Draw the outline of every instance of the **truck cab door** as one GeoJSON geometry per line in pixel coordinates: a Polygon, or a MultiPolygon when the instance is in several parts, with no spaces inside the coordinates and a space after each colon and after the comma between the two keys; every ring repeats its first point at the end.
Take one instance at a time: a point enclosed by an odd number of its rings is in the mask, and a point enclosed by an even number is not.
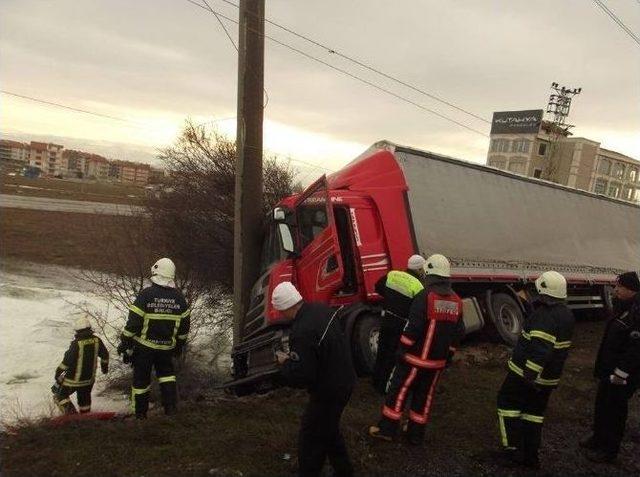
{"type": "Polygon", "coordinates": [[[295,202],[298,246],[299,255],[295,263],[296,273],[300,290],[307,300],[328,302],[332,295],[340,289],[343,284],[344,270],[335,223],[332,205],[330,201],[326,176],[323,175],[320,179],[307,188],[295,202]]]}

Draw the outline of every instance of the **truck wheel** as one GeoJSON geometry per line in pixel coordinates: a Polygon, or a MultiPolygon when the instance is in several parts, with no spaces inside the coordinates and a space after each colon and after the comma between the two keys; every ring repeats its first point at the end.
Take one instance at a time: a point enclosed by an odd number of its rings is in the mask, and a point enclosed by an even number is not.
{"type": "Polygon", "coordinates": [[[378,338],[380,327],[380,315],[372,314],[367,313],[360,316],[356,321],[352,335],[352,354],[355,368],[359,376],[364,376],[371,375],[374,369],[377,352],[378,338]]]}
{"type": "Polygon", "coordinates": [[[510,346],[515,345],[521,332],[524,318],[521,308],[514,298],[507,294],[503,293],[497,293],[491,296],[491,306],[493,314],[492,318],[497,332],[502,339],[510,346]]]}

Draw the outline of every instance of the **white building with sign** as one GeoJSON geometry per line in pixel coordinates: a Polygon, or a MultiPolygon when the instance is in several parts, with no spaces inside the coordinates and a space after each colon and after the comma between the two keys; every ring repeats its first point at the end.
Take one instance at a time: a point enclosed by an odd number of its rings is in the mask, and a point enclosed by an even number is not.
{"type": "Polygon", "coordinates": [[[572,137],[564,133],[558,134],[558,141],[554,142],[556,135],[552,134],[554,125],[542,119],[542,109],[522,111],[496,112],[493,119],[487,162],[489,166],[530,177],[546,179],[568,186],[590,191],[611,197],[640,203],[640,162],[632,158],[616,152],[601,148],[599,142],[579,137],[572,137]]]}

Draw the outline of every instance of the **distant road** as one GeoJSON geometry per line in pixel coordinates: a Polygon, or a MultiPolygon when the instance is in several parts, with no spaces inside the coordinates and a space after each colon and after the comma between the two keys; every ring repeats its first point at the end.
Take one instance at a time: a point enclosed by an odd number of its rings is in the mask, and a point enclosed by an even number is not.
{"type": "Polygon", "coordinates": [[[7,194],[0,194],[0,207],[13,208],[20,208],[51,211],[116,215],[132,215],[136,213],[144,211],[144,207],[123,204],[105,203],[85,201],[26,196],[22,196],[7,194]]]}

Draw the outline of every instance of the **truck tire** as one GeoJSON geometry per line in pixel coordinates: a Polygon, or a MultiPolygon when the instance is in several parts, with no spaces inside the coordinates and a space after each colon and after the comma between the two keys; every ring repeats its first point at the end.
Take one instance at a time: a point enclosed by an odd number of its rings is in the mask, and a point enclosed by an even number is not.
{"type": "Polygon", "coordinates": [[[492,316],[495,328],[501,339],[508,345],[513,347],[516,343],[521,332],[524,319],[524,316],[521,307],[513,297],[505,293],[496,293],[491,296],[491,306],[492,316]]]}
{"type": "Polygon", "coordinates": [[[377,352],[377,343],[380,326],[380,316],[372,313],[364,313],[357,318],[351,338],[352,342],[352,354],[354,365],[359,376],[367,376],[372,374],[374,368],[377,352]]]}

